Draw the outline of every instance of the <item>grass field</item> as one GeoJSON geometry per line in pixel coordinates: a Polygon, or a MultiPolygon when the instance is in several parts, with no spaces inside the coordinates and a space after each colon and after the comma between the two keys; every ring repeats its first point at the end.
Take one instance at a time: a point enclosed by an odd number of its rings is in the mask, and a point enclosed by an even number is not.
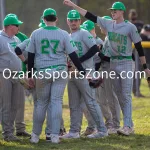
{"type": "MultiPolygon", "coordinates": [[[[135,134],[131,136],[127,137],[122,136],[114,135],[101,139],[92,139],[84,138],[78,139],[64,140],[59,144],[52,144],[48,142],[45,141],[45,137],[44,133],[45,123],[44,125],[42,134],[40,138],[41,139],[39,143],[37,144],[30,144],[29,139],[23,137],[21,142],[13,142],[8,143],[3,141],[1,135],[0,138],[0,150],[30,150],[34,149],[39,150],[52,150],[50,149],[56,150],[54,149],[59,150],[59,149],[63,150],[67,149],[68,150],[150,150],[150,92],[146,82],[142,80],[141,92],[147,97],[145,98],[138,98],[133,97],[133,119],[135,127],[135,134]]],[[[32,125],[32,119],[33,105],[30,104],[29,100],[26,101],[25,116],[25,121],[27,125],[27,131],[31,133],[32,125]]],[[[67,92],[65,92],[64,99],[63,111],[63,115],[65,123],[65,126],[68,132],[69,126],[69,114],[68,103],[67,92]]],[[[84,118],[82,128],[82,130],[84,130],[86,126],[87,123],[84,118]]]]}

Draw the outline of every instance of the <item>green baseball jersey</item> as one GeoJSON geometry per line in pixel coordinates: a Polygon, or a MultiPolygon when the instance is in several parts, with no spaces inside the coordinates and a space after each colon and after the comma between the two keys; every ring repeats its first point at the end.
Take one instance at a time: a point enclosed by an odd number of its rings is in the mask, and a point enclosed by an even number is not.
{"type": "Polygon", "coordinates": [[[56,65],[67,65],[67,55],[65,54],[69,54],[77,50],[77,49],[73,41],[67,32],[61,29],[54,26],[47,26],[42,28],[41,28],[34,31],[33,32],[30,38],[30,41],[28,46],[27,49],[28,52],[35,53],[35,63],[34,65],[37,70],[51,66],[56,65]]]}
{"type": "Polygon", "coordinates": [[[24,34],[22,32],[18,32],[15,36],[17,36],[20,40],[22,42],[27,39],[29,38],[24,34]]]}
{"type": "Polygon", "coordinates": [[[135,25],[128,21],[125,21],[118,24],[113,20],[109,20],[99,17],[97,17],[97,24],[103,28],[107,31],[107,35],[109,40],[110,52],[111,56],[132,56],[132,42],[135,43],[137,43],[141,41],[141,39],[137,29],[135,25]]]}
{"type": "MultiPolygon", "coordinates": [[[[90,48],[95,45],[96,45],[96,42],[93,36],[87,31],[83,29],[79,29],[78,31],[71,33],[71,36],[76,45],[78,50],[77,51],[78,57],[80,57],[87,53],[90,48]]],[[[93,68],[93,57],[83,62],[82,64],[84,68],[93,68]]]]}
{"type": "Polygon", "coordinates": [[[3,31],[0,34],[0,72],[1,72],[5,69],[7,68],[11,70],[12,71],[21,71],[21,61],[18,57],[14,51],[15,47],[20,43],[20,41],[16,36],[10,37],[3,31]]]}

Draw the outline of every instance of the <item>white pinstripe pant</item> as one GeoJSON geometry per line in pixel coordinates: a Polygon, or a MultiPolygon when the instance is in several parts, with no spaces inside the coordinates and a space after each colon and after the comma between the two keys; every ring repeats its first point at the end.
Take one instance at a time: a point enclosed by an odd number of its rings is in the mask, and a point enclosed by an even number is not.
{"type": "Polygon", "coordinates": [[[48,79],[42,78],[44,79],[36,79],[36,87],[37,103],[34,111],[34,119],[33,133],[37,134],[35,135],[40,135],[42,130],[42,126],[45,119],[46,113],[47,110],[47,112],[47,114],[51,117],[48,117],[49,121],[51,124],[51,134],[59,134],[61,124],[62,116],[62,103],[64,91],[67,83],[67,79],[63,79],[61,78],[57,79],[53,82],[52,83],[52,79],[48,79]],[[49,108],[50,108],[52,109],[48,109],[49,108]]]}
{"type": "Polygon", "coordinates": [[[134,65],[132,60],[128,60],[124,59],[122,60],[112,60],[110,64],[110,69],[116,73],[115,79],[112,79],[113,87],[114,85],[115,92],[117,95],[119,102],[123,115],[124,126],[132,127],[133,126],[132,117],[132,99],[131,95],[133,82],[133,78],[131,79],[127,78],[127,74],[123,74],[124,79],[121,78],[120,73],[123,71],[127,71],[125,72],[132,71],[133,73],[134,69],[134,65]]]}
{"type": "Polygon", "coordinates": [[[68,85],[69,106],[70,110],[70,115],[71,121],[70,128],[70,132],[74,133],[76,132],[80,132],[81,128],[82,116],[82,107],[83,101],[84,101],[91,115],[97,126],[98,131],[102,132],[106,132],[107,130],[104,124],[102,113],[100,108],[96,101],[95,96],[95,89],[90,88],[89,84],[87,80],[88,79],[77,79],[73,78],[69,80],[68,85]],[[82,97],[84,98],[81,98],[82,97]]]}
{"type": "MultiPolygon", "coordinates": [[[[110,78],[106,78],[106,76],[104,76],[104,80],[102,84],[99,88],[96,89],[96,99],[98,103],[101,108],[103,115],[106,121],[105,122],[106,127],[108,128],[112,127],[115,128],[119,128],[120,126],[120,108],[117,96],[116,95],[112,86],[111,80],[110,78]]],[[[83,111],[86,118],[88,122],[88,128],[94,129],[96,127],[95,123],[86,107],[84,108],[83,106],[83,111]]],[[[109,62],[105,62],[101,64],[102,70],[100,71],[107,71],[109,74],[110,70],[110,64],[109,62]]]]}
{"type": "MultiPolygon", "coordinates": [[[[49,112],[51,111],[50,104],[47,109],[47,113],[46,120],[47,118],[46,123],[45,134],[51,134],[52,130],[51,129],[51,114],[49,112]]],[[[36,115],[37,100],[36,92],[34,88],[32,91],[31,91],[34,103],[33,116],[33,121],[36,115]]],[[[64,128],[64,122],[62,118],[61,123],[61,128],[64,128]]],[[[34,127],[34,120],[33,122],[33,129],[34,127]]]]}
{"type": "Polygon", "coordinates": [[[14,123],[17,111],[20,106],[19,105],[20,96],[21,96],[23,88],[22,87],[18,81],[11,78],[9,79],[4,79],[2,73],[0,73],[0,108],[1,112],[0,117],[1,115],[1,121],[3,133],[3,137],[8,136],[14,132],[14,123]]]}

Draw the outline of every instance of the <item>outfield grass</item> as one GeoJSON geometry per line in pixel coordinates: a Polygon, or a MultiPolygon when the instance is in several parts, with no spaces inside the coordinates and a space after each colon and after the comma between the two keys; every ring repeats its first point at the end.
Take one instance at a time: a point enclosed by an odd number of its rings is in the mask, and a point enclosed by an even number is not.
{"type": "MultiPolygon", "coordinates": [[[[65,149],[72,150],[150,150],[150,91],[145,81],[142,81],[141,92],[147,97],[145,98],[138,98],[133,97],[133,119],[135,127],[135,135],[134,135],[127,137],[122,136],[114,135],[101,139],[92,139],[84,138],[78,139],[64,140],[59,144],[52,144],[48,142],[45,141],[44,129],[45,125],[44,123],[44,125],[42,134],[40,138],[41,138],[40,142],[37,144],[30,144],[29,139],[25,138],[22,138],[22,141],[17,143],[17,142],[8,143],[3,141],[0,135],[0,150],[30,150],[34,149],[39,150],[46,150],[55,149],[60,150],[58,149],[65,150],[65,149]]],[[[28,100],[26,103],[25,114],[25,119],[27,126],[27,131],[31,133],[32,125],[32,119],[33,105],[31,105],[28,100]]],[[[67,92],[65,92],[64,99],[64,104],[63,115],[65,123],[65,126],[68,132],[69,126],[69,114],[68,103],[67,92]]],[[[82,127],[82,130],[84,130],[86,126],[87,122],[84,119],[82,127]]]]}

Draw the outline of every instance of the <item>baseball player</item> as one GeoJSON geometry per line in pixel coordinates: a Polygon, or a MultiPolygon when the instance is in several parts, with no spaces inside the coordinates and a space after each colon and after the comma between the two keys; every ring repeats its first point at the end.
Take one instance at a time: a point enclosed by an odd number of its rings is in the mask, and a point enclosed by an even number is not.
{"type": "MultiPolygon", "coordinates": [[[[96,125],[93,119],[85,105],[85,103],[83,103],[83,111],[86,118],[88,122],[88,127],[87,127],[85,132],[82,134],[85,136],[92,134],[96,132],[97,132],[96,127],[96,125]]],[[[97,37],[95,30],[95,25],[92,21],[88,20],[84,22],[83,23],[80,27],[84,29],[89,31],[94,38],[96,42],[96,43],[100,50],[102,48],[103,42],[99,37],[97,37]]],[[[101,61],[100,57],[96,54],[95,54],[93,58],[95,71],[98,71],[100,67],[101,61]]],[[[97,98],[97,94],[98,94],[96,89],[96,96],[97,98]]]]}
{"type": "Polygon", "coordinates": [[[132,79],[128,77],[128,72],[132,72],[133,70],[132,53],[132,41],[134,44],[136,49],[137,49],[140,59],[141,63],[143,66],[144,71],[149,75],[150,75],[150,71],[147,67],[145,58],[141,44],[141,39],[138,32],[136,27],[133,24],[126,20],[124,20],[124,13],[126,9],[123,3],[121,2],[115,2],[112,6],[112,8],[110,8],[113,20],[108,20],[104,18],[96,16],[92,14],[86,10],[79,7],[73,3],[69,0],[64,0],[64,4],[71,6],[76,9],[84,16],[88,19],[96,23],[101,27],[106,30],[108,38],[108,44],[109,42],[111,57],[110,62],[110,69],[114,71],[115,72],[115,76],[113,80],[113,85],[119,101],[123,115],[123,128],[120,128],[117,132],[124,135],[129,135],[134,132],[133,128],[132,115],[132,100],[131,96],[132,86],[133,77],[132,79]],[[124,71],[124,76],[123,74],[124,71]]]}
{"type": "MultiPolygon", "coordinates": [[[[66,139],[67,138],[78,138],[80,137],[79,133],[81,129],[82,115],[82,109],[81,104],[83,103],[81,98],[83,97],[83,99],[95,122],[97,126],[98,132],[94,134],[89,135],[88,137],[91,138],[100,138],[108,135],[107,130],[104,124],[102,115],[101,110],[95,99],[95,89],[92,89],[86,79],[79,79],[75,77],[73,78],[69,79],[68,86],[69,105],[70,111],[70,115],[71,121],[69,133],[61,137],[62,138],[66,139]]],[[[88,68],[94,70],[93,59],[94,54],[99,51],[99,50],[93,37],[89,32],[85,30],[80,28],[81,20],[79,12],[75,10],[72,10],[68,12],[67,19],[67,23],[71,31],[71,36],[76,45],[78,49],[77,53],[79,57],[79,58],[83,57],[87,53],[88,53],[90,57],[85,61],[82,63],[85,68],[88,68]]],[[[81,59],[79,60],[82,61],[81,59]]]]}
{"type": "MultiPolygon", "coordinates": [[[[35,115],[34,122],[33,131],[31,137],[30,142],[34,143],[38,143],[39,139],[39,135],[41,134],[43,122],[44,122],[46,112],[48,107],[52,108],[48,113],[52,116],[49,118],[51,122],[51,143],[59,143],[59,133],[62,116],[62,100],[66,84],[67,84],[67,79],[62,77],[62,75],[53,81],[54,75],[52,74],[57,73],[61,74],[67,71],[67,62],[66,53],[67,53],[75,65],[78,69],[84,75],[86,74],[85,70],[81,65],[79,60],[75,52],[77,49],[74,43],[71,38],[67,32],[56,27],[57,17],[56,10],[49,8],[44,10],[43,14],[43,18],[46,25],[46,27],[35,30],[32,34],[30,38],[30,42],[27,49],[28,51],[28,71],[31,71],[34,66],[37,71],[37,78],[35,82],[36,87],[37,101],[37,105],[35,109],[36,113],[35,115]],[[42,70],[45,77],[41,79],[38,79],[40,70],[41,72],[42,70]],[[51,78],[47,76],[48,79],[46,79],[47,72],[48,70],[48,75],[51,75],[51,78]]],[[[29,82],[33,84],[32,75],[33,74],[29,74],[29,82]]]]}
{"type": "MultiPolygon", "coordinates": [[[[99,102],[101,105],[103,114],[105,114],[104,117],[105,117],[108,130],[108,134],[116,134],[118,129],[119,129],[120,125],[120,108],[117,96],[116,95],[113,88],[111,79],[108,77],[104,76],[104,81],[102,87],[101,87],[97,89],[98,93],[98,98],[99,102]]],[[[102,68],[101,71],[107,71],[109,74],[110,70],[110,57],[111,57],[109,48],[108,37],[106,36],[105,39],[103,46],[102,53],[106,56],[107,56],[102,63],[101,68],[102,68]]],[[[104,16],[103,18],[110,20],[112,20],[112,18],[108,16],[104,16]]],[[[102,28],[101,27],[101,32],[106,35],[106,33],[106,31],[102,28]]]]}
{"type": "MultiPolygon", "coordinates": [[[[27,61],[28,54],[27,54],[28,52],[26,50],[28,45],[30,41],[30,39],[28,39],[18,45],[15,49],[15,51],[18,56],[23,62],[26,61],[27,61]],[[22,55],[23,53],[23,57],[22,55]]],[[[50,123],[49,121],[51,120],[47,119],[47,123],[46,123],[47,125],[45,131],[46,136],[46,140],[48,141],[52,140],[50,138],[51,129],[50,128],[50,123]]],[[[35,108],[37,104],[37,101],[35,89],[33,89],[30,91],[32,94],[34,102],[34,106],[33,117],[34,119],[35,113],[35,108]]],[[[65,134],[65,131],[63,119],[62,119],[60,131],[59,135],[61,135],[65,134]]],[[[43,20],[43,17],[41,17],[39,27],[42,28],[40,27],[44,27],[46,26],[43,20]]],[[[48,119],[49,117],[50,117],[48,112],[47,114],[48,119]]],[[[50,109],[49,107],[48,109],[50,109]]],[[[33,125],[34,127],[34,124],[33,125]]]]}
{"type": "MultiPolygon", "coordinates": [[[[102,49],[103,42],[96,34],[95,29],[95,25],[92,21],[88,20],[84,22],[83,22],[82,26],[86,28],[84,29],[87,29],[93,36],[96,42],[96,43],[100,50],[101,49],[102,49]]],[[[94,55],[93,60],[94,58],[95,71],[98,71],[100,67],[100,63],[101,61],[99,56],[98,55],[94,55]]]]}
{"type": "Polygon", "coordinates": [[[20,40],[14,35],[18,33],[19,27],[23,22],[22,22],[15,17],[13,16],[6,16],[3,22],[4,28],[3,30],[0,34],[0,80],[0,87],[1,85],[0,92],[0,104],[2,115],[1,121],[3,133],[3,137],[5,141],[14,141],[18,140],[18,138],[14,136],[13,131],[14,133],[14,123],[17,111],[17,110],[20,106],[19,107],[19,102],[23,88],[18,81],[13,78],[14,73],[12,72],[9,79],[6,79],[3,75],[4,73],[7,77],[10,73],[7,71],[3,71],[7,68],[11,70],[9,71],[20,71],[21,69],[21,62],[14,52],[14,47],[15,49],[16,45],[20,43],[20,40]]]}
{"type": "MultiPolygon", "coordinates": [[[[28,137],[31,135],[25,131],[24,115],[25,100],[24,89],[22,89],[22,91],[20,93],[20,97],[19,106],[20,106],[17,111],[16,120],[15,118],[16,133],[17,136],[23,136],[28,137]]],[[[18,37],[21,42],[22,42],[29,37],[26,36],[26,35],[20,32],[19,32],[14,36],[18,37]]],[[[5,17],[10,16],[12,16],[17,17],[18,20],[18,17],[16,14],[9,14],[5,17]]],[[[25,65],[22,61],[22,69],[25,65]]]]}
{"type": "MultiPolygon", "coordinates": [[[[106,119],[106,123],[105,124],[108,130],[108,133],[111,134],[117,133],[117,130],[120,126],[120,113],[119,104],[116,95],[113,91],[112,87],[111,80],[106,78],[106,76],[104,76],[104,81],[100,87],[96,89],[96,99],[100,106],[105,119],[106,119]]],[[[105,40],[102,51],[105,57],[103,58],[101,66],[101,71],[107,71],[109,74],[110,64],[110,60],[109,47],[107,43],[107,40],[105,40]]],[[[94,132],[95,132],[95,123],[92,118],[89,112],[84,109],[84,112],[88,121],[88,126],[86,130],[83,135],[86,136],[91,133],[94,132]]],[[[82,24],[89,30],[90,30],[94,27],[93,22],[89,21],[86,21],[82,24]]],[[[102,18],[111,19],[111,17],[107,16],[105,16],[102,18]]],[[[102,33],[105,33],[104,29],[102,29],[102,33]]],[[[91,33],[94,37],[95,33],[96,32],[91,33]]],[[[100,58],[96,55],[98,57],[95,59],[100,60],[100,58]]]]}
{"type": "MultiPolygon", "coordinates": [[[[50,136],[51,130],[51,126],[50,122],[48,122],[47,122],[47,126],[45,130],[46,136],[46,140],[49,141],[51,140],[50,136]]],[[[66,133],[66,129],[64,128],[64,124],[63,117],[61,121],[61,126],[59,134],[61,136],[65,134],[66,133]]],[[[39,27],[45,27],[46,26],[42,16],[41,17],[39,27]]],[[[47,119],[47,121],[48,121],[51,119],[47,119]]],[[[48,113],[47,115],[49,115],[48,113]]]]}

